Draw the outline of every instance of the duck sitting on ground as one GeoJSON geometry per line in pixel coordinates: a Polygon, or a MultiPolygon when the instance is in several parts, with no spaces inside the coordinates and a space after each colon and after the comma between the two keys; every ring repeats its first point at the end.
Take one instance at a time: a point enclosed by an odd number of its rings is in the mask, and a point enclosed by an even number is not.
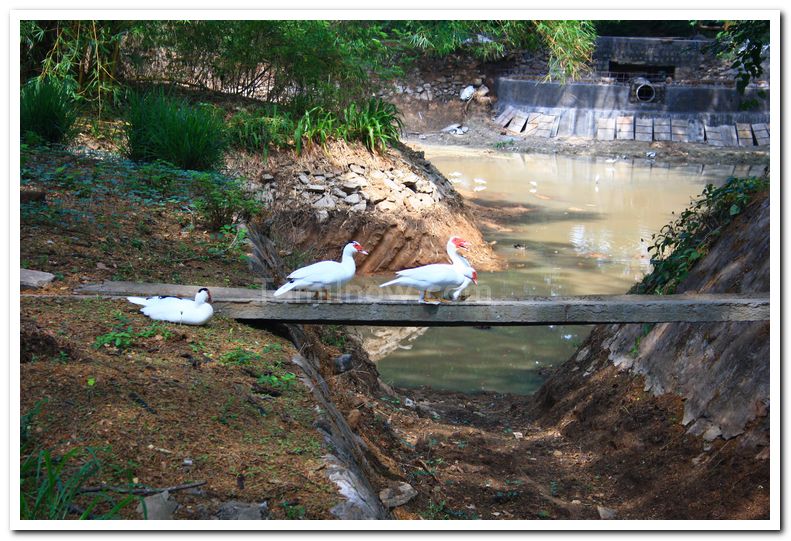
{"type": "Polygon", "coordinates": [[[213,315],[213,308],[210,303],[212,299],[208,288],[199,288],[194,300],[168,296],[154,296],[146,298],[140,297],[127,297],[128,301],[143,306],[140,311],[151,319],[192,325],[202,325],[209,321],[213,315]]]}
{"type": "Polygon", "coordinates": [[[358,242],[352,241],[345,246],[342,253],[342,258],[340,262],[332,261],[322,261],[296,270],[287,277],[288,281],[273,293],[277,297],[291,290],[313,291],[315,298],[318,298],[319,292],[323,292],[325,300],[329,298],[329,289],[337,288],[350,281],[354,276],[356,269],[354,254],[359,253],[364,255],[368,254],[358,242]]]}

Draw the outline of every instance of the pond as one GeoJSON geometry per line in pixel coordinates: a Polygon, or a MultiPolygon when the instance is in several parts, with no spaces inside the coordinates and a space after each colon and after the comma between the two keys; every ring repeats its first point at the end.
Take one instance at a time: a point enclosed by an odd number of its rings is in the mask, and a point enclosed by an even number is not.
{"type": "MultiPolygon", "coordinates": [[[[495,251],[507,261],[508,268],[502,272],[479,273],[479,285],[466,290],[473,297],[513,298],[518,297],[624,293],[650,270],[648,251],[652,235],[673,218],[672,213],[684,209],[707,183],[721,184],[729,175],[749,175],[750,166],[698,165],[669,166],[650,161],[470,151],[444,147],[423,147],[427,157],[449,178],[466,200],[480,208],[482,232],[495,251]]],[[[360,329],[385,383],[404,387],[427,386],[463,392],[489,391],[528,394],[537,391],[551,368],[566,360],[590,333],[591,326],[539,326],[535,327],[360,329]]]]}

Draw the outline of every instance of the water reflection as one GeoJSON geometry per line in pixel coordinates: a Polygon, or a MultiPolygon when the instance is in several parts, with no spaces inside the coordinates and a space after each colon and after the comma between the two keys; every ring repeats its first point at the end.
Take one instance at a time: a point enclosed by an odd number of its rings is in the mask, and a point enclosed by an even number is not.
{"type": "MultiPolygon", "coordinates": [[[[479,209],[484,236],[508,262],[508,270],[496,273],[479,273],[479,287],[468,289],[473,298],[543,296],[624,293],[650,269],[648,250],[652,236],[709,183],[719,184],[734,173],[734,166],[706,165],[666,166],[640,160],[635,162],[608,158],[577,158],[561,156],[471,152],[454,149],[425,147],[426,156],[455,184],[457,190],[479,209]]],[[[384,348],[380,337],[378,366],[385,382],[406,387],[423,385],[468,392],[484,390],[530,394],[540,386],[548,369],[567,358],[589,333],[590,327],[572,326],[457,328],[435,328],[406,332],[403,340],[391,333],[394,343],[384,348]]],[[[367,337],[381,331],[362,330],[367,337]]]]}

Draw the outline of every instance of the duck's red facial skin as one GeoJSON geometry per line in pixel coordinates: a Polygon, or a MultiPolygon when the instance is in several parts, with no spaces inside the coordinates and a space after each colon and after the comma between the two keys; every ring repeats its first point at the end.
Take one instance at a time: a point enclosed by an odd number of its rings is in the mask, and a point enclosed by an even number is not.
{"type": "Polygon", "coordinates": [[[365,250],[363,248],[358,242],[354,241],[352,243],[356,250],[360,253],[364,255],[368,255],[368,252],[365,250]]]}
{"type": "Polygon", "coordinates": [[[478,283],[477,276],[478,278],[477,271],[473,271],[472,276],[472,280],[475,285],[479,284],[478,283]]]}
{"type": "Polygon", "coordinates": [[[469,242],[459,237],[453,237],[451,240],[454,245],[458,248],[462,248],[463,249],[468,250],[471,245],[469,242]]]}
{"type": "Polygon", "coordinates": [[[208,298],[208,302],[211,303],[212,301],[212,297],[210,292],[207,288],[206,293],[208,298]]]}

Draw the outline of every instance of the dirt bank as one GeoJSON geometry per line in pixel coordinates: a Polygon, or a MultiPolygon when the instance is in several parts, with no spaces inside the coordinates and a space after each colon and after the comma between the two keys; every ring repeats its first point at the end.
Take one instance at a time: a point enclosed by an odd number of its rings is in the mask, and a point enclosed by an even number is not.
{"type": "Polygon", "coordinates": [[[448,180],[421,153],[400,145],[380,155],[371,153],[361,147],[335,141],[325,148],[315,147],[299,156],[280,154],[264,164],[248,156],[240,156],[232,167],[247,174],[257,197],[266,202],[268,211],[264,221],[250,225],[272,237],[291,268],[321,259],[337,259],[343,246],[352,239],[359,242],[371,253],[358,261],[358,273],[373,273],[398,270],[413,266],[446,261],[445,246],[450,235],[458,235],[471,242],[470,261],[478,270],[497,270],[503,264],[484,240],[464,202],[448,180]]]}

